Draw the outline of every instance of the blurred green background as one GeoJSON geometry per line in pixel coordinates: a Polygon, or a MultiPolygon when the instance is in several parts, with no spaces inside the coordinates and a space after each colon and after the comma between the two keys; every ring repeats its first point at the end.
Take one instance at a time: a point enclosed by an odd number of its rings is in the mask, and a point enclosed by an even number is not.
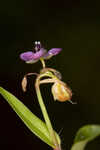
{"type": "MultiPolygon", "coordinates": [[[[41,68],[40,62],[32,65],[28,65],[23,62],[19,59],[19,54],[31,48],[34,41],[39,40],[43,43],[44,47],[48,49],[55,47],[62,47],[63,51],[57,56],[46,62],[47,66],[54,68],[60,71],[62,75],[62,80],[68,84],[71,88],[73,92],[72,102],[73,101],[77,102],[77,105],[73,105],[67,102],[63,103],[58,102],[54,102],[51,92],[51,85],[45,85],[41,88],[46,106],[52,122],[54,127],[57,132],[61,131],[60,135],[62,140],[62,146],[64,150],[70,149],[76,132],[81,126],[88,124],[100,124],[100,68],[99,70],[100,51],[100,2],[96,0],[95,1],[85,0],[68,0],[56,1],[48,0],[39,1],[30,0],[28,1],[12,0],[0,2],[0,9],[0,85],[8,90],[16,96],[35,113],[35,114],[43,119],[37,100],[35,92],[34,85],[35,78],[30,77],[28,80],[28,91],[25,93],[22,92],[21,87],[21,81],[25,73],[32,72],[38,72],[41,68]]],[[[2,150],[35,149],[39,150],[44,149],[51,149],[47,145],[43,143],[29,131],[1,96],[0,97],[0,149],[2,150]],[[11,142],[12,139],[13,145],[11,142]]],[[[100,138],[98,138],[87,145],[86,150],[93,150],[99,149],[100,145],[100,138]]]]}

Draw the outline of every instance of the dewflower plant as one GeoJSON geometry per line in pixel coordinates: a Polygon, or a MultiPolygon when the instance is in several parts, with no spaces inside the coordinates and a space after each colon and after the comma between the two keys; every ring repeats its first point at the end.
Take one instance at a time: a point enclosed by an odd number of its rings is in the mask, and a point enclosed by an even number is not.
{"type": "MultiPolygon", "coordinates": [[[[12,94],[6,90],[4,88],[0,87],[0,93],[6,100],[12,108],[17,114],[24,123],[30,130],[33,133],[44,142],[48,144],[50,146],[55,150],[61,150],[61,140],[59,136],[55,130],[54,130],[48,114],[41,94],[40,87],[42,84],[46,84],[53,83],[51,87],[51,92],[55,101],[64,102],[68,101],[72,103],[73,104],[77,104],[71,101],[72,95],[72,91],[70,87],[65,83],[62,81],[62,77],[60,72],[53,68],[48,68],[45,63],[45,61],[60,53],[62,50],[62,48],[53,48],[48,51],[41,45],[40,41],[36,41],[35,44],[34,49],[33,47],[32,51],[24,52],[20,55],[20,59],[24,61],[27,64],[33,64],[39,61],[41,61],[42,65],[42,68],[39,73],[33,73],[35,72],[25,74],[22,80],[21,84],[23,92],[27,92],[27,76],[35,75],[36,79],[34,84],[36,91],[38,101],[44,118],[44,121],[41,120],[28,109],[21,101],[12,94]]],[[[100,126],[98,125],[87,125],[83,127],[77,132],[77,133],[73,144],[71,148],[71,150],[84,150],[85,147],[88,142],[92,140],[100,134],[100,126]]]]}
{"type": "Polygon", "coordinates": [[[55,146],[55,150],[60,150],[61,148],[61,147],[56,137],[50,120],[45,106],[42,98],[40,90],[40,86],[41,84],[50,83],[54,83],[51,89],[52,95],[53,93],[54,100],[57,100],[61,102],[67,101],[71,101],[72,93],[70,88],[65,83],[61,81],[61,74],[57,71],[55,69],[49,68],[46,67],[45,60],[50,59],[51,57],[56,55],[60,53],[62,49],[60,48],[53,48],[48,51],[42,47],[41,43],[38,41],[36,41],[35,44],[34,51],[31,51],[25,52],[20,55],[20,58],[24,61],[29,64],[35,63],[40,60],[42,64],[42,68],[39,74],[33,73],[29,73],[25,75],[22,81],[22,88],[24,92],[26,91],[27,81],[27,76],[32,75],[36,75],[35,89],[36,89],[37,96],[44,119],[50,135],[52,141],[55,146]],[[46,77],[46,79],[42,79],[45,77],[46,77]]]}

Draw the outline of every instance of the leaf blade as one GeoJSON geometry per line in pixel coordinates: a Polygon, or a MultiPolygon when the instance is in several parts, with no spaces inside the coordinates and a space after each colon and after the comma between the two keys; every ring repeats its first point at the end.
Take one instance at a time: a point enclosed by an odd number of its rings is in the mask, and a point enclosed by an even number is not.
{"type": "MultiPolygon", "coordinates": [[[[33,133],[37,136],[43,141],[53,148],[55,147],[51,140],[48,130],[45,123],[32,113],[25,105],[12,94],[6,90],[1,87],[0,88],[0,93],[6,100],[13,109],[24,123],[31,131],[33,133]]],[[[56,134],[57,138],[59,142],[60,145],[60,139],[57,133],[56,134]]]]}
{"type": "Polygon", "coordinates": [[[72,146],[71,150],[84,150],[85,147],[88,142],[92,141],[92,140],[100,135],[100,125],[87,125],[85,126],[84,126],[78,130],[78,131],[75,138],[74,143],[72,146]]]}

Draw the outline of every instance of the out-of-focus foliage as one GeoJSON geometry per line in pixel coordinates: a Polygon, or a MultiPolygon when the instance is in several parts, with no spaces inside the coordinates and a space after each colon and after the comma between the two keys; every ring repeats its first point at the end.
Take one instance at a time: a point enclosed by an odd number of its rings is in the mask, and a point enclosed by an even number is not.
{"type": "Polygon", "coordinates": [[[95,138],[100,135],[100,125],[87,125],[83,127],[79,129],[79,130],[76,135],[73,146],[72,146],[71,150],[84,150],[85,147],[87,143],[95,138]]]}

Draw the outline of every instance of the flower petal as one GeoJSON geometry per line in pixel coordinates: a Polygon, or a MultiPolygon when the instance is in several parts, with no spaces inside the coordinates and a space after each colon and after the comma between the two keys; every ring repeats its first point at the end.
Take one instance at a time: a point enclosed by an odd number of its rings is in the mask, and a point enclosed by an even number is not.
{"type": "Polygon", "coordinates": [[[33,59],[25,62],[28,64],[32,64],[35,63],[40,59],[35,59],[37,60],[33,59]]]}
{"type": "Polygon", "coordinates": [[[62,49],[60,48],[53,48],[49,50],[48,53],[45,54],[43,58],[46,59],[52,58],[51,57],[56,55],[59,54],[62,49]]]}
{"type": "Polygon", "coordinates": [[[34,55],[35,54],[31,51],[27,51],[29,52],[25,52],[21,54],[20,53],[20,58],[25,61],[29,61],[33,59],[34,55]]]}
{"type": "Polygon", "coordinates": [[[51,55],[55,55],[59,54],[62,49],[63,48],[53,48],[47,52],[49,53],[47,54],[51,55]]]}
{"type": "Polygon", "coordinates": [[[27,63],[32,63],[30,64],[37,62],[44,54],[45,56],[46,50],[42,48],[40,50],[35,52],[35,53],[31,51],[30,51],[20,54],[20,58],[26,62],[27,63]]]}

